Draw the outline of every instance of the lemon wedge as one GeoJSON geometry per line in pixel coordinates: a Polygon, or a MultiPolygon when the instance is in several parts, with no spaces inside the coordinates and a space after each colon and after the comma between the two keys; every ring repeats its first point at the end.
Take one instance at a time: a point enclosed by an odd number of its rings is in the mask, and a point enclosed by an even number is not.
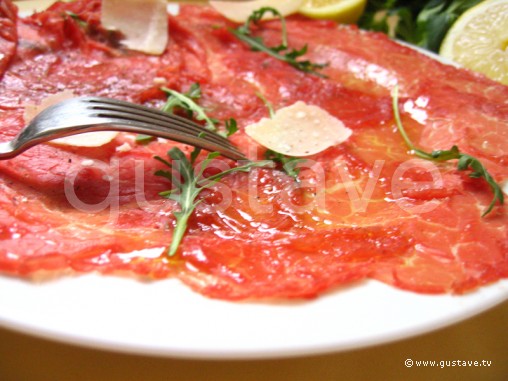
{"type": "Polygon", "coordinates": [[[305,0],[305,1],[299,11],[303,14],[309,17],[319,19],[331,19],[341,23],[349,23],[351,24],[357,22],[364,10],[366,5],[367,0],[305,0]]]}
{"type": "Polygon", "coordinates": [[[448,32],[440,48],[440,55],[454,61],[462,66],[481,73],[508,86],[508,0],[488,0],[478,4],[461,15],[448,32]]]}
{"type": "Polygon", "coordinates": [[[210,5],[227,18],[233,21],[241,23],[246,21],[252,13],[254,11],[264,7],[271,7],[276,9],[284,16],[297,12],[305,0],[280,0],[276,1],[272,0],[255,0],[253,1],[240,1],[236,2],[230,1],[209,1],[210,5]]]}

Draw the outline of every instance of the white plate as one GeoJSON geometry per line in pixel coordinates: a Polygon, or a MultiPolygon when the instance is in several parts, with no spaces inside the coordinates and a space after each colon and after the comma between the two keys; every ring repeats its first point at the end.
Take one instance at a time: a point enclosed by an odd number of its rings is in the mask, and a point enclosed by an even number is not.
{"type": "Polygon", "coordinates": [[[193,292],[174,279],[147,283],[134,279],[90,274],[84,276],[68,277],[37,283],[0,275],[0,325],[47,338],[98,348],[135,353],[190,358],[263,358],[322,353],[356,348],[393,341],[437,329],[472,316],[508,299],[508,279],[463,296],[437,295],[423,295],[402,291],[374,281],[363,282],[353,286],[336,290],[312,301],[266,303],[258,302],[229,302],[207,299],[193,292]]]}
{"type": "Polygon", "coordinates": [[[38,284],[14,278],[0,277],[0,325],[44,337],[91,347],[134,353],[191,358],[268,358],[345,350],[387,342],[433,330],[469,317],[508,299],[508,281],[502,281],[464,296],[436,295],[422,295],[401,291],[380,283],[371,281],[335,291],[311,301],[270,303],[252,302],[228,302],[208,299],[194,293],[174,279],[148,283],[129,278],[122,278],[110,276],[87,275],[43,282],[38,284]]]}

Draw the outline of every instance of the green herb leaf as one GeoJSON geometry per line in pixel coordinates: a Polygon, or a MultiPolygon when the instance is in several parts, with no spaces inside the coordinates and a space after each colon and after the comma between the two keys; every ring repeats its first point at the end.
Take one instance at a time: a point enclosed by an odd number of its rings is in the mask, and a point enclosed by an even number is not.
{"type": "MultiPolygon", "coordinates": [[[[181,98],[173,96],[172,94],[169,94],[163,89],[168,95],[167,101],[161,110],[170,114],[174,114],[176,110],[174,109],[179,108],[187,112],[187,116],[192,119],[193,115],[193,110],[189,107],[187,103],[183,102],[181,98]]],[[[199,83],[193,83],[187,92],[181,95],[187,99],[187,98],[193,101],[199,99],[201,96],[201,89],[199,83]]],[[[142,134],[138,134],[135,139],[136,143],[140,144],[145,145],[155,140],[155,137],[153,136],[142,134]]]]}
{"type": "Polygon", "coordinates": [[[225,176],[235,172],[247,172],[256,167],[265,167],[270,165],[271,163],[267,161],[251,162],[226,170],[214,175],[204,178],[203,173],[210,164],[219,154],[218,152],[209,153],[205,159],[200,164],[198,170],[194,167],[192,162],[188,160],[185,154],[179,148],[175,147],[167,153],[172,162],[159,157],[155,158],[173,170],[171,171],[160,170],[155,174],[168,179],[172,182],[174,189],[160,193],[160,196],[176,201],[181,210],[173,212],[176,219],[176,223],[171,244],[167,252],[171,256],[175,254],[187,230],[189,219],[197,206],[203,200],[199,198],[200,193],[205,189],[209,188],[215,184],[225,176]]]}
{"type": "Polygon", "coordinates": [[[327,64],[323,64],[313,63],[308,60],[299,60],[297,59],[306,54],[307,50],[307,45],[298,50],[294,49],[288,50],[288,43],[285,19],[276,8],[264,7],[254,11],[244,24],[236,29],[230,29],[230,32],[242,41],[248,44],[252,50],[264,52],[269,55],[277,59],[287,63],[298,70],[322,77],[326,76],[317,71],[327,66],[327,64]],[[251,24],[259,24],[263,17],[266,13],[270,13],[280,19],[282,33],[280,46],[267,47],[260,37],[252,36],[252,32],[250,28],[251,24]]]}
{"type": "Polygon", "coordinates": [[[232,118],[229,118],[231,119],[225,121],[225,125],[226,129],[225,133],[225,137],[228,137],[232,135],[238,131],[238,126],[236,120],[232,118]]]}
{"type": "Polygon", "coordinates": [[[257,91],[256,96],[261,99],[265,106],[268,110],[270,118],[273,118],[275,114],[275,112],[273,106],[266,98],[262,93],[258,92],[257,91]]]}
{"type": "Polygon", "coordinates": [[[150,135],[140,134],[138,134],[135,139],[135,142],[138,144],[145,145],[149,143],[154,140],[155,140],[155,137],[150,135]]]}
{"type": "Polygon", "coordinates": [[[188,93],[183,94],[177,91],[163,87],[162,89],[166,94],[170,95],[166,104],[161,111],[173,113],[176,106],[188,111],[190,117],[195,116],[196,120],[204,121],[207,129],[213,131],[217,130],[215,121],[210,118],[203,109],[194,101],[202,95],[198,83],[193,85],[199,88],[191,88],[188,93]]]}
{"type": "Polygon", "coordinates": [[[299,181],[300,168],[298,168],[298,164],[305,162],[306,160],[300,158],[289,156],[276,152],[272,150],[267,150],[265,153],[265,159],[281,164],[284,171],[288,176],[292,177],[295,181],[299,181]]]}
{"type": "Polygon", "coordinates": [[[73,12],[69,11],[65,11],[65,15],[71,18],[77,22],[79,26],[85,30],[86,31],[88,31],[89,27],[89,24],[83,19],[80,16],[73,12]]]}
{"type": "MultiPolygon", "coordinates": [[[[179,107],[187,112],[188,117],[192,117],[194,112],[190,106],[179,97],[172,96],[172,94],[168,93],[166,88],[162,88],[163,92],[164,90],[168,96],[166,103],[161,110],[168,113],[175,113],[175,108],[179,107]]],[[[195,101],[201,97],[201,89],[199,83],[193,83],[187,92],[180,94],[186,99],[190,99],[191,101],[195,101]]]]}
{"type": "MultiPolygon", "coordinates": [[[[266,161],[256,162],[250,162],[219,173],[215,175],[204,178],[203,173],[213,159],[220,155],[218,152],[209,153],[196,170],[195,163],[202,149],[196,147],[192,150],[189,160],[180,148],[174,147],[168,153],[171,162],[158,156],[154,157],[171,170],[158,170],[155,175],[163,177],[171,181],[173,189],[161,192],[160,196],[176,201],[181,210],[173,212],[176,219],[176,223],[171,244],[168,250],[170,256],[175,254],[187,230],[189,219],[197,206],[202,200],[198,197],[203,190],[212,186],[226,175],[235,172],[246,172],[255,167],[263,167],[272,163],[266,161]]],[[[187,111],[188,116],[205,121],[208,129],[215,132],[219,121],[209,117],[203,108],[198,105],[195,101],[201,97],[201,89],[198,83],[192,85],[188,91],[183,94],[169,88],[161,88],[169,96],[162,110],[171,114],[178,108],[187,111]]],[[[225,122],[226,131],[218,132],[227,137],[236,132],[238,128],[236,120],[232,118],[225,122]]],[[[202,131],[201,135],[207,133],[202,131]]]]}
{"type": "Polygon", "coordinates": [[[366,9],[359,22],[359,26],[364,29],[386,32],[390,37],[402,40],[432,51],[437,52],[447,32],[459,16],[483,0],[429,0],[425,1],[413,0],[372,0],[367,3],[366,9]]]}
{"type": "Polygon", "coordinates": [[[199,83],[193,83],[187,92],[182,94],[174,90],[163,87],[162,89],[168,96],[167,103],[163,106],[162,111],[170,113],[174,113],[178,107],[179,108],[187,112],[187,116],[201,121],[205,121],[206,128],[212,131],[217,132],[224,137],[228,137],[238,131],[237,123],[235,119],[231,118],[225,121],[225,130],[218,131],[218,126],[220,125],[220,121],[207,115],[205,109],[198,105],[196,102],[202,95],[201,89],[199,83]]]}
{"type": "Polygon", "coordinates": [[[493,199],[485,211],[482,213],[482,218],[491,212],[497,202],[504,204],[504,195],[501,188],[479,160],[471,155],[460,152],[459,148],[454,145],[450,150],[434,150],[429,153],[416,148],[408,136],[403,126],[400,115],[398,104],[398,87],[394,87],[392,94],[392,105],[397,128],[403,139],[408,147],[415,156],[428,160],[440,162],[457,159],[458,161],[457,167],[458,171],[473,170],[469,175],[472,178],[483,178],[489,185],[494,195],[493,199]]]}

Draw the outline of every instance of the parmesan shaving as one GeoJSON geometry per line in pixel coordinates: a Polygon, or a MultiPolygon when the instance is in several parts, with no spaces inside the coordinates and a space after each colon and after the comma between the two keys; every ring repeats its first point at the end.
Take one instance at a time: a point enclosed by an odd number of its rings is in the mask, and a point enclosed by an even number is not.
{"type": "Polygon", "coordinates": [[[96,132],[90,132],[76,135],[68,136],[50,141],[49,144],[64,145],[80,147],[99,147],[104,145],[110,142],[118,135],[118,131],[100,131],[96,132]]]}
{"type": "Polygon", "coordinates": [[[121,145],[116,147],[116,152],[127,152],[131,150],[132,148],[132,146],[127,142],[126,142],[121,145]]]}
{"type": "Polygon", "coordinates": [[[168,23],[167,0],[102,0],[102,8],[101,21],[103,26],[109,29],[120,31],[124,37],[121,44],[130,49],[143,52],[148,54],[159,55],[165,51],[168,41],[168,23]]]}
{"type": "MultiPolygon", "coordinates": [[[[51,144],[84,147],[97,147],[102,146],[110,142],[118,135],[118,131],[100,131],[98,132],[92,132],[69,136],[50,141],[51,144]]],[[[59,102],[75,97],[75,95],[72,91],[64,90],[65,91],[50,95],[43,99],[39,105],[27,104],[24,111],[24,120],[27,125],[38,114],[45,109],[59,102]]]]}
{"type": "Polygon", "coordinates": [[[352,131],[339,120],[321,108],[299,101],[292,105],[279,109],[271,119],[265,117],[258,122],[245,127],[247,135],[263,146],[276,152],[290,156],[302,157],[319,153],[330,147],[343,143],[351,136],[352,131]]]}
{"type": "Polygon", "coordinates": [[[75,97],[75,95],[72,91],[68,90],[63,91],[49,95],[41,101],[39,105],[30,104],[26,104],[24,110],[24,120],[26,124],[30,123],[39,113],[50,106],[62,101],[75,97]]]}

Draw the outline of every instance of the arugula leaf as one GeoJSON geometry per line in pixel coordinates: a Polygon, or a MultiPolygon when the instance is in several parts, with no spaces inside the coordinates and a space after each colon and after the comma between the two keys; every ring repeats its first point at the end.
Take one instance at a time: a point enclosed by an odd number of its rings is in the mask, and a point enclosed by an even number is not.
{"type": "Polygon", "coordinates": [[[176,223],[171,244],[168,250],[168,255],[172,256],[176,253],[181,242],[187,230],[189,218],[202,200],[198,197],[202,191],[212,186],[225,176],[235,172],[248,172],[251,168],[269,166],[271,163],[267,161],[251,162],[226,170],[206,178],[202,174],[209,165],[219,154],[218,152],[209,153],[197,170],[193,165],[192,161],[189,161],[184,153],[179,148],[175,147],[168,152],[169,159],[173,159],[171,163],[163,158],[157,156],[156,159],[178,173],[175,176],[172,171],[160,170],[155,173],[157,176],[161,176],[172,181],[174,188],[171,190],[159,193],[163,197],[176,201],[180,207],[180,211],[174,211],[173,213],[176,219],[176,223]]]}
{"type": "Polygon", "coordinates": [[[229,118],[231,119],[225,121],[225,125],[226,131],[222,134],[226,137],[228,137],[232,135],[238,131],[238,126],[236,120],[232,118],[229,118]]]}
{"type": "MultiPolygon", "coordinates": [[[[217,152],[209,153],[196,170],[194,166],[196,161],[201,152],[201,148],[195,147],[188,159],[182,150],[175,146],[167,153],[172,162],[158,156],[154,157],[171,170],[159,170],[155,174],[171,181],[174,189],[159,193],[161,196],[176,201],[181,209],[173,213],[176,219],[176,223],[171,244],[168,250],[170,256],[175,254],[187,230],[189,218],[202,200],[198,197],[202,191],[212,186],[225,176],[234,172],[248,172],[251,168],[268,166],[272,163],[267,161],[251,162],[244,164],[205,178],[202,174],[212,161],[221,154],[217,152]]],[[[195,101],[201,97],[201,89],[199,83],[194,83],[187,92],[183,94],[171,89],[161,88],[168,96],[167,102],[161,110],[170,113],[174,113],[176,108],[185,109],[189,118],[195,117],[199,120],[205,121],[207,129],[216,132],[219,122],[209,117],[203,108],[198,105],[195,101]]],[[[225,121],[225,131],[218,132],[227,138],[238,130],[236,119],[231,118],[225,121]]],[[[138,138],[143,142],[143,137],[138,138]]]]}
{"type": "Polygon", "coordinates": [[[86,31],[90,30],[89,29],[89,24],[77,14],[71,11],[65,11],[64,15],[69,17],[76,21],[78,25],[86,31]]]}
{"type": "Polygon", "coordinates": [[[448,30],[461,14],[483,0],[429,0],[425,1],[411,0],[369,0],[366,9],[359,21],[359,26],[364,29],[386,32],[390,37],[402,40],[432,51],[437,52],[448,30]]]}
{"type": "Polygon", "coordinates": [[[145,145],[149,143],[154,140],[155,140],[155,137],[151,135],[141,134],[137,134],[135,138],[135,142],[138,144],[145,145]]]}
{"type": "MultiPolygon", "coordinates": [[[[186,111],[189,118],[193,118],[193,110],[181,99],[170,94],[164,88],[162,89],[168,96],[165,104],[161,110],[165,112],[173,114],[176,108],[180,108],[186,111]]],[[[191,100],[192,101],[199,99],[201,96],[201,89],[199,83],[193,83],[190,87],[188,91],[182,95],[182,96],[191,100]]],[[[145,145],[155,140],[155,136],[143,134],[138,134],[135,139],[137,144],[145,145]]]]}
{"type": "MultiPolygon", "coordinates": [[[[161,110],[168,113],[173,114],[179,109],[184,111],[187,115],[188,118],[195,118],[198,120],[205,121],[206,125],[206,128],[221,135],[226,138],[238,131],[238,128],[236,120],[232,118],[224,122],[225,126],[224,125],[225,130],[218,131],[218,126],[221,122],[208,116],[203,108],[195,102],[202,96],[200,84],[198,83],[193,83],[187,92],[183,93],[163,87],[160,89],[168,95],[167,100],[161,110]]],[[[136,143],[141,144],[147,144],[155,139],[155,137],[148,135],[140,134],[136,136],[136,143]]],[[[201,149],[196,148],[194,154],[197,157],[201,149]]]]}
{"type": "Polygon", "coordinates": [[[392,105],[397,128],[403,139],[408,147],[415,156],[428,160],[441,162],[458,159],[457,170],[464,171],[469,169],[473,171],[468,175],[472,178],[483,178],[489,185],[494,195],[493,199],[485,211],[482,213],[482,218],[491,212],[497,202],[504,204],[504,195],[501,188],[496,182],[480,161],[476,158],[468,154],[462,153],[456,145],[452,146],[449,150],[434,150],[430,153],[416,148],[408,136],[403,126],[400,115],[398,104],[398,87],[394,87],[392,94],[392,105]]]}
{"type": "Polygon", "coordinates": [[[299,181],[298,177],[300,172],[300,168],[298,168],[298,164],[307,161],[301,158],[290,156],[285,155],[281,153],[268,149],[265,153],[265,159],[281,164],[284,171],[288,176],[292,177],[295,181],[299,181]]]}
{"type": "Polygon", "coordinates": [[[194,117],[198,120],[205,121],[206,128],[219,134],[226,138],[238,131],[237,121],[233,118],[228,119],[224,123],[225,130],[218,131],[218,126],[221,124],[219,120],[209,117],[204,109],[195,102],[197,101],[202,95],[199,83],[193,83],[187,92],[182,94],[174,90],[162,87],[162,89],[168,96],[168,100],[161,110],[169,113],[173,113],[177,107],[187,111],[187,115],[190,119],[194,117]]]}
{"type": "Polygon", "coordinates": [[[201,92],[198,84],[193,84],[198,87],[193,89],[192,85],[188,93],[184,94],[168,88],[163,87],[161,88],[166,94],[170,95],[166,104],[161,111],[172,113],[175,107],[181,107],[189,113],[189,117],[195,116],[196,120],[204,121],[207,129],[214,132],[217,130],[216,125],[216,121],[210,118],[206,113],[203,108],[193,101],[201,96],[201,92]]]}
{"type": "Polygon", "coordinates": [[[256,96],[263,102],[268,111],[270,118],[273,118],[275,114],[275,111],[272,104],[271,104],[261,92],[256,92],[256,96]]]}
{"type": "Polygon", "coordinates": [[[289,50],[288,45],[287,33],[285,19],[276,8],[264,7],[254,11],[244,24],[236,29],[229,29],[232,34],[242,41],[248,44],[252,50],[261,51],[277,59],[287,63],[298,70],[308,73],[316,75],[320,77],[327,77],[317,71],[327,66],[327,64],[323,64],[313,63],[308,60],[299,60],[297,59],[306,54],[308,49],[307,44],[298,50],[294,49],[289,50]],[[266,13],[270,13],[280,19],[282,33],[281,40],[281,44],[277,46],[269,47],[265,44],[261,38],[253,36],[250,27],[251,24],[258,25],[266,13]]]}
{"type": "MultiPolygon", "coordinates": [[[[182,99],[174,96],[167,91],[170,89],[162,88],[162,89],[168,96],[166,103],[162,108],[162,111],[169,113],[175,113],[175,108],[179,107],[187,111],[188,117],[193,117],[193,111],[186,102],[182,101],[182,99]]],[[[201,88],[199,83],[193,83],[190,87],[188,91],[182,94],[185,98],[194,101],[201,97],[201,88]]]]}

